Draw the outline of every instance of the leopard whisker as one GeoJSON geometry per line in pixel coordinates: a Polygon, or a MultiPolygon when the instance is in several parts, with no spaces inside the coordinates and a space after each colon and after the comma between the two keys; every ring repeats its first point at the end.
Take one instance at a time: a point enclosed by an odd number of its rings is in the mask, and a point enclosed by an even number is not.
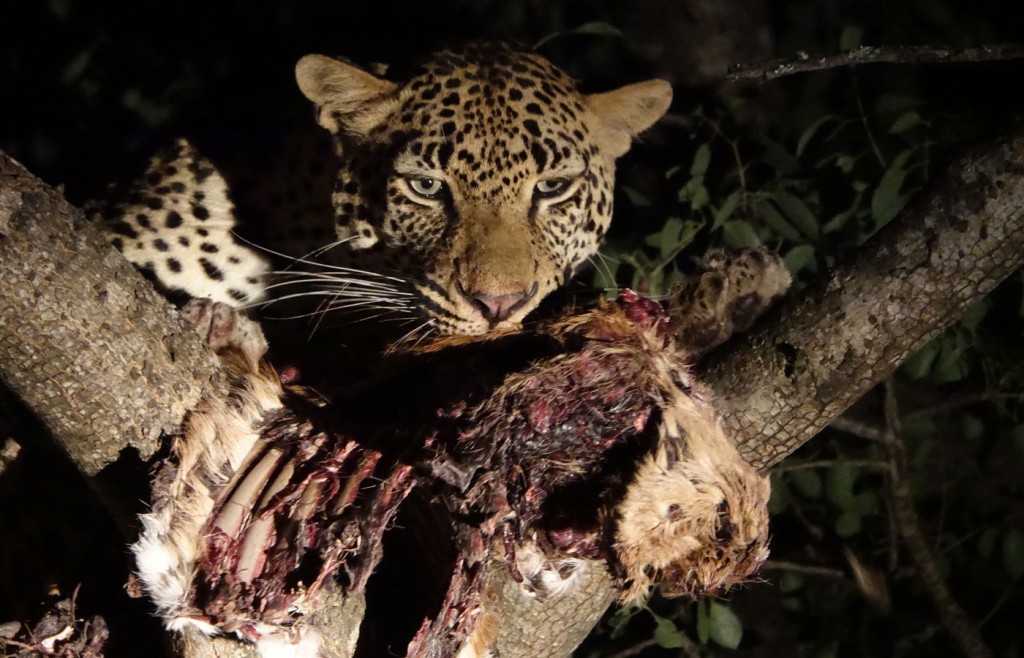
{"type": "Polygon", "coordinates": [[[343,277],[340,272],[319,272],[284,270],[271,272],[270,276],[283,280],[274,285],[286,285],[296,278],[300,281],[320,281],[345,284],[354,284],[379,287],[387,287],[397,289],[396,283],[405,283],[402,279],[395,277],[378,277],[374,281],[374,273],[357,270],[348,270],[343,277]]]}
{"type": "MultiPolygon", "coordinates": [[[[614,274],[609,264],[610,259],[599,251],[586,259],[590,263],[605,276],[607,280],[614,281],[614,274]]],[[[618,291],[617,287],[613,288],[607,288],[602,291],[606,293],[613,291],[618,291]]]]}
{"type": "MultiPolygon", "coordinates": [[[[343,272],[368,277],[394,281],[400,283],[405,283],[401,278],[375,272],[320,262],[309,258],[321,254],[325,251],[345,242],[352,238],[347,238],[330,243],[311,252],[304,256],[297,257],[277,251],[250,241],[233,232],[234,236],[239,240],[254,248],[294,264],[302,264],[335,272],[343,272]]],[[[282,275],[292,273],[291,269],[271,272],[274,275],[282,275]]]]}
{"type": "Polygon", "coordinates": [[[302,256],[303,259],[310,259],[315,258],[338,246],[350,241],[354,238],[349,237],[347,238],[342,238],[321,246],[302,256]]]}
{"type": "MultiPolygon", "coordinates": [[[[374,286],[363,287],[359,284],[335,284],[314,288],[296,293],[291,293],[291,296],[335,294],[349,296],[375,296],[401,298],[413,298],[414,294],[404,291],[374,286]]],[[[283,287],[287,285],[318,284],[316,280],[301,280],[291,282],[276,284],[266,287],[265,291],[283,287]]]]}
{"type": "Polygon", "coordinates": [[[432,324],[432,320],[426,320],[416,326],[397,340],[392,343],[385,351],[385,354],[389,355],[395,352],[399,346],[408,341],[414,336],[422,330],[428,329],[428,332],[424,336],[429,335],[429,330],[432,324]]]}

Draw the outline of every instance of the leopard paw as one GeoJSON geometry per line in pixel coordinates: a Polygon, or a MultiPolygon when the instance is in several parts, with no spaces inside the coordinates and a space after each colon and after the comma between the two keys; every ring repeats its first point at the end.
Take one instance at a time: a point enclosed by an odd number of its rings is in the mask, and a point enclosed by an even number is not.
{"type": "Polygon", "coordinates": [[[678,323],[677,338],[680,348],[695,355],[704,353],[728,340],[735,333],[748,329],[758,317],[785,293],[791,282],[790,274],[779,256],[766,248],[761,247],[730,253],[715,252],[709,255],[701,269],[671,296],[669,303],[670,313],[678,323]]]}

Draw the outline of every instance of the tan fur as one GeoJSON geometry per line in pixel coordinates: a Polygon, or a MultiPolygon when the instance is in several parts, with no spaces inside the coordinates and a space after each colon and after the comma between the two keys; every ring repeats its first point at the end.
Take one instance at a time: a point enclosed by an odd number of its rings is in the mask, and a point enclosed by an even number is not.
{"type": "Polygon", "coordinates": [[[633,137],[653,125],[669,108],[672,98],[672,88],[667,82],[660,80],[653,80],[633,84],[608,92],[589,95],[586,99],[587,107],[595,119],[596,139],[608,153],[617,158],[627,152],[633,137]]]}
{"type": "MultiPolygon", "coordinates": [[[[188,606],[189,594],[200,549],[202,529],[213,510],[220,489],[242,465],[260,436],[253,426],[270,412],[281,407],[282,390],[277,376],[269,366],[259,366],[261,343],[247,340],[248,352],[233,344],[221,349],[222,364],[229,376],[232,396],[218,392],[207,396],[188,418],[180,436],[173,441],[171,457],[158,474],[154,484],[153,504],[150,513],[140,516],[144,528],[137,543],[132,546],[140,578],[168,628],[177,629],[193,624],[208,634],[216,630],[194,616],[188,606]]],[[[259,332],[249,321],[240,318],[244,333],[259,332]]]]}
{"type": "Polygon", "coordinates": [[[493,658],[500,625],[500,621],[494,613],[485,608],[477,611],[477,618],[469,636],[458,653],[457,658],[493,658]]]}
{"type": "Polygon", "coordinates": [[[186,140],[180,139],[152,158],[143,177],[130,188],[123,201],[113,203],[93,202],[87,205],[90,216],[102,225],[108,239],[135,265],[152,273],[166,289],[199,298],[205,297],[234,306],[260,301],[264,296],[264,276],[270,268],[265,256],[239,240],[234,233],[236,225],[235,208],[229,197],[228,185],[221,173],[186,140]]]}
{"type": "Polygon", "coordinates": [[[617,511],[620,520],[616,533],[615,551],[630,583],[620,596],[625,601],[643,599],[655,584],[666,583],[668,593],[693,596],[719,592],[751,576],[767,557],[769,483],[741,458],[733,445],[724,435],[711,407],[677,389],[673,391],[663,408],[658,449],[644,460],[617,511]]]}
{"type": "Polygon", "coordinates": [[[393,102],[386,99],[395,89],[397,85],[381,79],[359,68],[322,55],[313,54],[301,58],[296,66],[296,80],[301,92],[320,109],[317,121],[331,133],[338,133],[343,123],[347,131],[362,135],[380,121],[393,106],[393,102]]]}
{"type": "Polygon", "coordinates": [[[362,269],[376,269],[375,259],[384,259],[383,269],[407,276],[418,298],[425,332],[472,335],[513,329],[597,249],[611,219],[615,160],[628,150],[632,138],[655,122],[669,107],[672,88],[664,81],[651,81],[588,97],[578,91],[574,80],[538,54],[501,44],[473,44],[432,54],[407,79],[396,85],[348,64],[317,55],[303,57],[295,72],[302,92],[318,106],[320,123],[335,135],[341,166],[333,197],[337,234],[362,269]],[[412,186],[415,181],[440,182],[444,191],[435,198],[416,194],[412,186]],[[548,198],[536,190],[554,182],[562,191],[548,198]],[[386,152],[391,161],[376,162],[386,152]]]}

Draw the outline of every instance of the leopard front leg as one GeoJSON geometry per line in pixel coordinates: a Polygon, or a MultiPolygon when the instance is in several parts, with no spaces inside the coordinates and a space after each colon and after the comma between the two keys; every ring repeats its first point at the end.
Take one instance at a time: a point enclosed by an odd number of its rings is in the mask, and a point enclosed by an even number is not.
{"type": "Polygon", "coordinates": [[[763,247],[730,253],[714,252],[707,257],[700,270],[692,275],[680,288],[671,294],[668,305],[671,316],[677,323],[676,337],[681,351],[698,356],[725,342],[735,333],[745,330],[788,290],[791,282],[791,277],[782,259],[775,253],[763,247]]]}

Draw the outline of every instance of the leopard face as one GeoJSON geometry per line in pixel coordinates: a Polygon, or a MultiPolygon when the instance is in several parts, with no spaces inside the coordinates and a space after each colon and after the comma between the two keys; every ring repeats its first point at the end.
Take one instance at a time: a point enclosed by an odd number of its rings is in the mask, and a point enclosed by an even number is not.
{"type": "Polygon", "coordinates": [[[595,252],[611,218],[615,160],[628,150],[632,138],[666,112],[672,91],[664,81],[648,81],[601,94],[581,94],[571,78],[541,56],[502,44],[472,44],[460,50],[444,50],[423,61],[402,83],[384,80],[354,66],[317,55],[305,56],[296,67],[301,91],[318,106],[318,122],[333,134],[340,164],[333,195],[336,231],[356,266],[396,275],[414,298],[424,331],[474,336],[514,327],[595,252]]]}

